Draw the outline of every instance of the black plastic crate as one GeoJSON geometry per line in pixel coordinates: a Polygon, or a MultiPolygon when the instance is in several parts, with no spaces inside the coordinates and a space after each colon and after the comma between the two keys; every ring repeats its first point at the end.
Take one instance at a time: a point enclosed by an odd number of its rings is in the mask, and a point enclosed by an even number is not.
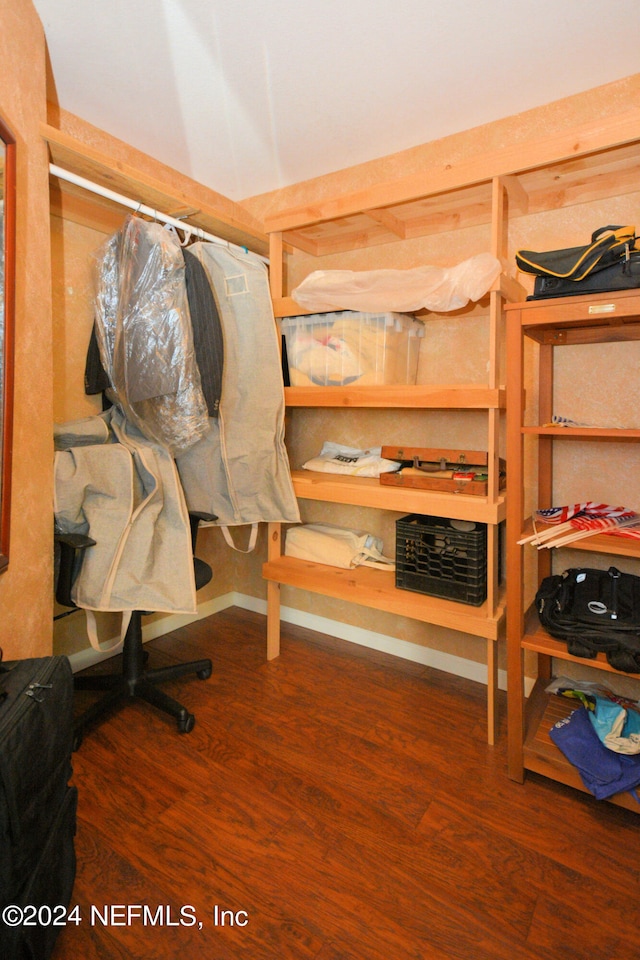
{"type": "Polygon", "coordinates": [[[478,606],[485,601],[487,593],[487,525],[482,523],[473,523],[473,529],[463,529],[471,526],[471,522],[459,521],[436,517],[413,514],[396,520],[396,584],[398,588],[478,606]]]}

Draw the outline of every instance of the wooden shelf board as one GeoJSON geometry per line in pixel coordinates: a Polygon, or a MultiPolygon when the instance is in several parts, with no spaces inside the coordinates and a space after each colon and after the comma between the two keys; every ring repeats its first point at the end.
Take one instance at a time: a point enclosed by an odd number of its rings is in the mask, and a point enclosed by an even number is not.
{"type": "Polygon", "coordinates": [[[636,143],[605,149],[598,153],[565,160],[519,174],[518,181],[528,197],[528,214],[534,214],[575,204],[614,197],[637,190],[640,174],[640,159],[636,143]]]}
{"type": "Polygon", "coordinates": [[[510,313],[518,311],[523,332],[526,336],[540,341],[562,345],[562,332],[564,328],[582,328],[584,340],[575,342],[589,342],[589,328],[595,328],[599,331],[607,329],[611,340],[624,339],[625,324],[629,325],[630,339],[635,339],[635,328],[640,311],[640,288],[597,294],[562,297],[505,304],[508,324],[515,322],[510,313]]]}
{"type": "Polygon", "coordinates": [[[610,534],[599,534],[587,538],[574,544],[568,546],[572,549],[584,550],[590,552],[608,554],[636,559],[640,559],[640,540],[622,537],[614,536],[610,534]]]}
{"type": "Polygon", "coordinates": [[[276,560],[265,563],[262,571],[264,579],[410,618],[423,622],[435,624],[476,636],[495,641],[501,637],[505,610],[503,597],[494,615],[489,617],[486,603],[477,607],[395,588],[395,573],[363,567],[347,570],[283,556],[276,560]]]}
{"type": "Polygon", "coordinates": [[[314,312],[303,307],[290,297],[279,297],[272,300],[273,311],[275,319],[290,317],[312,315],[314,312]]]}
{"type": "MultiPolygon", "coordinates": [[[[558,696],[546,694],[544,690],[545,684],[538,680],[527,704],[527,734],[524,746],[524,764],[526,769],[540,774],[591,795],[584,785],[578,771],[564,756],[549,736],[549,731],[558,721],[567,717],[576,708],[575,704],[558,696]]],[[[640,814],[640,805],[629,793],[625,792],[615,795],[607,801],[640,814]]]]}
{"type": "MultiPolygon", "coordinates": [[[[275,318],[283,318],[297,316],[313,315],[323,311],[311,310],[304,308],[291,297],[273,298],[273,310],[275,318]]],[[[520,301],[526,296],[526,292],[521,284],[513,278],[503,273],[498,278],[493,285],[492,290],[502,295],[509,302],[520,301]]],[[[422,308],[411,312],[427,322],[432,317],[441,317],[445,315],[422,308]]],[[[488,304],[488,295],[482,302],[488,304]]],[[[457,315],[458,311],[452,311],[453,315],[457,315]]]]}
{"type": "Polygon", "coordinates": [[[503,388],[494,389],[481,385],[421,385],[381,384],[341,387],[306,386],[302,387],[285,387],[285,402],[288,407],[395,408],[442,409],[503,409],[505,405],[505,392],[503,388]]]}
{"type": "Polygon", "coordinates": [[[473,496],[382,485],[378,479],[347,476],[295,469],[292,474],[296,498],[353,505],[406,513],[415,513],[494,524],[506,519],[506,499],[503,493],[495,503],[484,497],[473,496]]]}
{"type": "MultiPolygon", "coordinates": [[[[601,533],[583,539],[572,544],[568,544],[566,548],[617,556],[622,556],[635,559],[640,559],[640,540],[601,533]]],[[[523,525],[520,539],[533,534],[533,525],[530,519],[523,525]]],[[[543,530],[550,529],[549,525],[540,524],[539,528],[543,530]]],[[[536,549],[534,546],[529,549],[536,549]]]]}
{"type": "Polygon", "coordinates": [[[524,426],[521,433],[526,434],[563,439],[592,440],[618,442],[631,442],[640,440],[640,429],[619,428],[539,426],[524,426]]]}
{"type": "Polygon", "coordinates": [[[469,227],[491,224],[491,185],[489,181],[453,190],[443,195],[422,196],[409,201],[378,206],[368,204],[360,211],[354,210],[348,215],[310,223],[292,231],[285,231],[283,238],[292,245],[305,244],[308,250],[313,245],[318,256],[340,253],[358,248],[387,243],[400,239],[411,239],[469,227]]]}
{"type": "MultiPolygon", "coordinates": [[[[178,187],[174,191],[167,184],[119,160],[115,160],[48,124],[42,124],[41,131],[48,146],[52,162],[56,165],[119,194],[175,217],[186,216],[189,222],[217,236],[261,254],[267,254],[269,245],[261,224],[242,206],[210,189],[194,183],[194,194],[178,187]]],[[[60,180],[60,190],[67,190],[69,186],[60,180]]]]}
{"type": "Polygon", "coordinates": [[[609,323],[605,322],[595,323],[590,320],[584,322],[576,321],[574,325],[557,326],[551,329],[544,327],[535,327],[527,328],[527,336],[540,343],[554,346],[573,345],[584,345],[606,343],[636,341],[640,339],[640,323],[626,321],[609,323]]]}
{"type": "Polygon", "coordinates": [[[533,606],[527,613],[526,620],[525,634],[522,639],[521,644],[524,649],[565,661],[577,663],[586,666],[591,666],[603,671],[615,674],[637,678],[638,674],[627,673],[617,670],[609,665],[604,654],[598,654],[596,658],[592,659],[572,656],[569,652],[565,643],[550,636],[540,624],[536,611],[533,606]]]}
{"type": "MultiPolygon", "coordinates": [[[[633,189],[633,173],[639,164],[633,147],[638,138],[638,109],[633,109],[611,118],[597,118],[567,132],[563,131],[545,138],[488,151],[457,163],[448,162],[423,168],[402,178],[376,183],[352,193],[282,210],[265,218],[265,232],[293,231],[303,232],[331,221],[337,222],[342,232],[349,229],[348,218],[360,218],[365,211],[383,209],[398,219],[409,220],[406,204],[414,205],[416,218],[425,214],[424,201],[438,196],[440,213],[435,222],[436,227],[449,212],[469,203],[475,217],[484,203],[494,177],[521,177],[524,189],[529,186],[535,194],[535,210],[550,209],[581,201],[585,182],[594,181],[598,196],[616,195],[616,185],[628,170],[633,189]]],[[[326,229],[321,237],[325,243],[330,235],[326,229]]],[[[389,239],[399,239],[389,230],[389,239]]]]}

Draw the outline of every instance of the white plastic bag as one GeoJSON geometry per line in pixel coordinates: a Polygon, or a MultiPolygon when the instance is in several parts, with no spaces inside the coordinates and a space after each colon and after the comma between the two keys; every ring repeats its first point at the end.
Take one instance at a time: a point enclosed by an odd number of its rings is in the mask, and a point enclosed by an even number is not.
{"type": "Polygon", "coordinates": [[[501,267],[499,260],[486,252],[470,258],[451,268],[446,268],[427,265],[407,270],[385,269],[359,272],[344,270],[314,271],[292,291],[292,298],[306,309],[319,312],[338,309],[347,309],[366,312],[392,311],[399,312],[413,311],[424,308],[432,311],[446,312],[462,308],[470,301],[476,301],[486,294],[500,273],[501,267]]]}
{"type": "Polygon", "coordinates": [[[324,443],[320,454],[304,463],[302,468],[313,471],[374,478],[380,476],[380,474],[400,470],[401,463],[386,459],[381,457],[381,447],[372,448],[365,450],[360,450],[328,441],[324,443]]]}

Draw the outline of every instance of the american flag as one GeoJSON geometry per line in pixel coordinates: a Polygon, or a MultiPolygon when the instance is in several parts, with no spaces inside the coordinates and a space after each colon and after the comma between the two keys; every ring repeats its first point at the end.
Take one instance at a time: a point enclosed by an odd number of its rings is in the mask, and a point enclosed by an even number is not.
{"type": "Polygon", "coordinates": [[[637,523],[629,526],[611,530],[609,532],[611,535],[635,539],[640,539],[640,515],[637,518],[637,523]]]}
{"type": "Polygon", "coordinates": [[[590,501],[585,503],[576,504],[536,511],[534,515],[534,535],[523,538],[519,543],[532,543],[540,549],[567,545],[572,542],[592,535],[599,532],[606,532],[612,535],[629,537],[640,539],[640,514],[623,507],[614,507],[607,504],[590,501]],[[551,526],[551,530],[541,531],[536,528],[536,520],[551,526]]]}
{"type": "Polygon", "coordinates": [[[586,530],[589,529],[595,531],[599,530],[604,531],[614,528],[626,521],[630,521],[635,518],[640,521],[640,517],[634,511],[628,511],[622,514],[612,515],[575,517],[571,519],[570,524],[576,529],[586,530]]]}
{"type": "Polygon", "coordinates": [[[571,521],[573,525],[582,528],[583,524],[578,522],[583,518],[590,520],[598,520],[604,518],[611,520],[620,520],[630,518],[636,513],[622,506],[614,507],[607,504],[589,501],[582,503],[551,508],[536,511],[536,519],[549,524],[559,524],[571,521]]]}
{"type": "Polygon", "coordinates": [[[543,522],[551,524],[566,523],[569,519],[580,515],[584,515],[585,510],[590,502],[551,508],[536,511],[536,518],[543,522]]]}

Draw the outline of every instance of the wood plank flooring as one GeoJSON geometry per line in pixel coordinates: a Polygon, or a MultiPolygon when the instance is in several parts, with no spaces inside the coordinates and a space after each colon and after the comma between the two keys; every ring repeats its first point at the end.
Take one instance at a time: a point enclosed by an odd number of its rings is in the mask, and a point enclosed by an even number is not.
{"type": "Polygon", "coordinates": [[[52,960],[383,960],[570,960],[640,958],[636,909],[640,877],[640,817],[531,774],[522,786],[507,779],[504,725],[496,748],[485,743],[485,689],[480,685],[299,628],[284,626],[280,659],[265,660],[265,619],[235,607],[148,644],[152,664],[210,656],[215,667],[210,680],[183,679],[165,687],[197,714],[193,733],[178,735],[173,722],[143,704],[131,704],[87,735],[74,760],[74,781],[79,789],[76,884],[72,900],[83,920],[62,930],[52,960]]]}

